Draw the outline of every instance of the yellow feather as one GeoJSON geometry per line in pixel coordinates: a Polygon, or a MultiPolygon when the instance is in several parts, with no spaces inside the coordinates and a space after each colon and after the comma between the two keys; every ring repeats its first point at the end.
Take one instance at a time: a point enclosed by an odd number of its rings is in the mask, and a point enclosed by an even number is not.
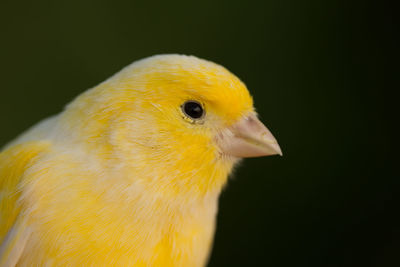
{"type": "Polygon", "coordinates": [[[25,175],[26,170],[35,163],[37,157],[46,150],[50,144],[38,142],[36,143],[28,143],[24,145],[18,145],[5,151],[0,154],[0,245],[0,266],[13,266],[17,261],[22,252],[24,246],[27,238],[25,226],[26,219],[22,209],[23,208],[19,200],[22,188],[21,188],[28,178],[25,175]]]}
{"type": "Polygon", "coordinates": [[[203,266],[208,258],[214,231],[218,197],[237,159],[224,157],[219,154],[213,139],[217,132],[232,124],[253,110],[252,99],[243,83],[223,67],[194,57],[167,55],[153,57],[134,63],[98,86],[84,93],[75,100],[59,115],[40,124],[12,143],[0,157],[0,187],[2,199],[0,205],[0,238],[4,237],[21,214],[27,218],[26,226],[32,229],[18,260],[20,266],[44,265],[65,266],[203,266]],[[206,111],[206,120],[197,122],[186,118],[180,107],[186,100],[196,100],[203,104],[206,111]]]}

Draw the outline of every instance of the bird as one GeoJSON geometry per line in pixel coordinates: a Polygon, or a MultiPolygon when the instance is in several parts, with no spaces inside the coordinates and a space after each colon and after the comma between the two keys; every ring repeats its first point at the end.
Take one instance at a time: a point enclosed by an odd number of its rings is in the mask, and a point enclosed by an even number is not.
{"type": "Polygon", "coordinates": [[[4,147],[0,153],[0,266],[206,266],[209,257],[215,231],[219,196],[235,167],[245,158],[275,155],[283,155],[276,139],[258,117],[253,104],[253,98],[243,82],[223,66],[194,56],[174,54],[161,54],[135,61],[103,82],[79,95],[59,113],[38,123],[4,147]]]}

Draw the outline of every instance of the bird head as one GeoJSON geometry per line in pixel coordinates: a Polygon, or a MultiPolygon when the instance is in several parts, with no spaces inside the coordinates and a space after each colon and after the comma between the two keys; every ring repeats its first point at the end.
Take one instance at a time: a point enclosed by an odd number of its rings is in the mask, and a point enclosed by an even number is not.
{"type": "Polygon", "coordinates": [[[191,186],[198,194],[221,189],[234,165],[242,158],[282,154],[278,144],[271,133],[259,120],[254,110],[252,97],[246,87],[238,78],[223,67],[214,63],[191,56],[171,55],[160,55],[138,61],[130,65],[98,86],[86,92],[69,105],[63,117],[69,127],[66,131],[75,136],[74,140],[83,141],[92,153],[110,161],[120,168],[134,168],[136,173],[141,170],[145,172],[146,182],[158,187],[173,187],[176,192],[191,186]]]}

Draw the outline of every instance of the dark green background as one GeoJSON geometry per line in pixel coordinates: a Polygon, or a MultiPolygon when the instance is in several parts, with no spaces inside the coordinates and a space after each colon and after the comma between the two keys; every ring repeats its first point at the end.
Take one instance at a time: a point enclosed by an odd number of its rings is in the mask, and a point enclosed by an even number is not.
{"type": "Polygon", "coordinates": [[[58,112],[78,94],[100,82],[134,60],[160,53],[179,53],[196,55],[222,64],[239,76],[248,86],[254,97],[258,112],[280,142],[285,156],[246,160],[222,195],[215,243],[209,266],[400,266],[400,232],[395,199],[399,184],[394,169],[395,154],[392,127],[399,122],[391,92],[395,88],[390,79],[391,74],[399,70],[389,65],[395,49],[393,19],[394,9],[381,2],[371,3],[364,1],[290,1],[284,0],[252,1],[19,1],[1,0],[0,5],[1,52],[0,117],[1,125],[0,146],[42,118],[58,112]]]}

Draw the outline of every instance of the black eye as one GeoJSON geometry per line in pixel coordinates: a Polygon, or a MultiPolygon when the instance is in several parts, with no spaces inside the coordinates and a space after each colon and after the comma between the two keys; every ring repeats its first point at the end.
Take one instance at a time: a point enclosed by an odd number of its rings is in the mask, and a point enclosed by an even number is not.
{"type": "Polygon", "coordinates": [[[193,119],[197,119],[201,118],[204,114],[205,113],[203,108],[201,104],[199,102],[193,101],[187,101],[182,105],[182,109],[184,113],[188,116],[193,119]]]}

